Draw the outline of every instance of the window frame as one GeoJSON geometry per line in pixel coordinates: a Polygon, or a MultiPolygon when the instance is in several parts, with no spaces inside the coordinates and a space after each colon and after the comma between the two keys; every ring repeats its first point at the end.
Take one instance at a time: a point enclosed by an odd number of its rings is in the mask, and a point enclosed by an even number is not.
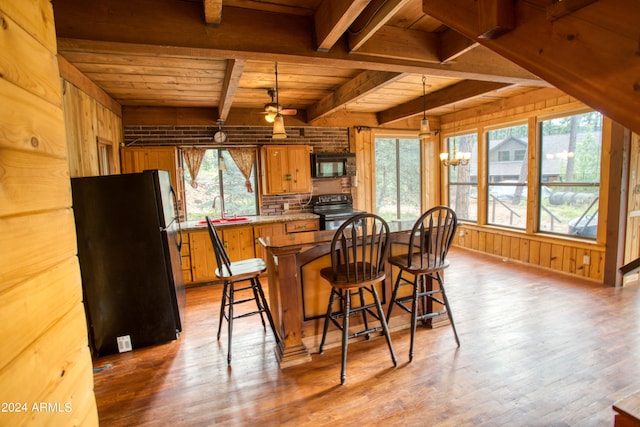
{"type": "MultiPolygon", "coordinates": [[[[482,178],[486,186],[485,191],[486,195],[483,199],[483,209],[486,214],[484,221],[486,225],[512,230],[525,231],[528,229],[529,219],[531,215],[530,210],[530,202],[528,198],[531,193],[532,195],[529,177],[532,165],[529,161],[529,153],[531,149],[531,125],[527,119],[502,122],[491,126],[487,126],[482,128],[483,135],[482,140],[484,145],[483,150],[485,154],[484,176],[482,178]],[[525,125],[527,129],[526,144],[526,149],[522,150],[525,154],[522,160],[528,162],[527,171],[524,184],[517,183],[491,182],[491,167],[489,133],[495,131],[503,129],[520,127],[525,125]],[[491,208],[495,209],[495,202],[492,203],[490,192],[491,187],[506,187],[508,186],[523,187],[525,195],[523,196],[524,202],[524,214],[522,217],[525,224],[521,227],[491,222],[490,219],[493,215],[491,208]]],[[[510,156],[509,162],[517,162],[514,156],[510,156]]],[[[496,160],[496,163],[503,163],[506,161],[496,160]]],[[[514,153],[519,150],[513,150],[514,153]]]]}
{"type": "MultiPolygon", "coordinates": [[[[476,199],[476,206],[475,219],[464,218],[458,215],[458,220],[474,224],[480,224],[480,211],[479,207],[481,202],[479,191],[480,190],[481,174],[484,170],[480,156],[483,142],[480,137],[478,128],[469,128],[465,129],[460,129],[444,134],[441,139],[442,148],[441,153],[447,152],[452,157],[452,148],[449,143],[450,139],[457,138],[468,135],[475,135],[475,157],[473,149],[471,152],[471,157],[469,161],[470,165],[475,159],[476,175],[476,182],[472,181],[452,184],[450,178],[450,171],[453,166],[444,166],[440,160],[440,164],[443,169],[443,178],[446,188],[446,200],[448,205],[454,209],[456,208],[451,205],[452,198],[451,195],[451,186],[469,185],[471,188],[475,187],[476,199]]],[[[460,148],[456,146],[456,151],[460,148]]]]}
{"type": "MultiPolygon", "coordinates": [[[[229,212],[225,203],[221,206],[218,199],[216,209],[211,208],[208,212],[202,212],[202,218],[198,217],[197,219],[202,219],[206,215],[216,217],[222,212],[221,207],[224,206],[226,211],[225,215],[255,216],[260,215],[260,192],[259,188],[260,183],[259,172],[259,147],[247,147],[255,149],[256,155],[253,165],[253,180],[252,178],[254,204],[255,208],[255,213],[247,213],[229,212]]],[[[184,198],[185,214],[185,218],[193,220],[195,218],[190,218],[189,202],[190,190],[186,189],[191,185],[187,182],[189,173],[183,156],[182,155],[181,164],[184,171],[183,176],[185,192],[184,198]]],[[[220,198],[224,198],[225,192],[225,187],[228,187],[224,179],[224,170],[219,169],[219,166],[216,166],[217,171],[216,175],[217,183],[219,190],[218,194],[211,195],[211,206],[213,203],[213,199],[220,194],[220,198]]],[[[211,150],[213,158],[219,164],[220,150],[226,151],[229,158],[228,150],[234,146],[203,146],[207,151],[211,150]]],[[[230,161],[225,159],[225,165],[228,169],[230,161]]],[[[198,176],[201,176],[199,172],[198,176]]]]}
{"type": "Polygon", "coordinates": [[[420,175],[418,179],[419,185],[419,211],[421,214],[424,210],[424,181],[425,177],[424,162],[424,141],[415,134],[411,134],[400,132],[376,132],[372,134],[372,145],[371,149],[373,162],[372,168],[374,172],[373,183],[373,192],[372,211],[382,216],[379,212],[378,207],[377,169],[376,165],[377,161],[376,156],[376,143],[377,139],[395,139],[396,143],[395,152],[396,152],[395,163],[396,168],[395,171],[396,191],[395,198],[396,203],[395,208],[396,218],[391,220],[398,221],[415,221],[419,216],[403,218],[401,210],[401,192],[398,185],[400,170],[399,142],[401,139],[416,140],[418,145],[419,157],[419,167],[420,175]]]}
{"type": "MultiPolygon", "coordinates": [[[[583,108],[575,110],[567,110],[558,113],[536,116],[536,153],[539,159],[537,166],[536,182],[537,188],[536,213],[536,223],[534,233],[563,238],[581,239],[590,242],[597,242],[599,231],[594,237],[579,236],[572,234],[547,230],[542,230],[542,216],[541,212],[543,208],[542,200],[544,196],[543,192],[543,187],[592,187],[598,187],[598,197],[590,204],[596,207],[596,212],[598,212],[600,207],[600,192],[602,179],[603,163],[605,160],[605,154],[603,150],[605,146],[604,136],[606,116],[599,111],[588,108],[583,108]],[[544,146],[543,141],[543,123],[551,120],[576,116],[580,116],[595,113],[600,115],[600,141],[599,168],[599,178],[597,182],[574,181],[561,183],[562,182],[547,182],[542,179],[544,155],[543,150],[544,146]]],[[[598,216],[597,230],[601,229],[602,223],[600,216],[598,216]]]]}

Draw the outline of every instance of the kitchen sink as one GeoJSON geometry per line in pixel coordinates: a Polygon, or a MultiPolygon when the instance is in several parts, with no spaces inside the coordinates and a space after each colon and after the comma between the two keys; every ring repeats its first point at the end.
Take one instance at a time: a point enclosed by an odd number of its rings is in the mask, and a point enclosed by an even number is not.
{"type": "MultiPolygon", "coordinates": [[[[245,217],[227,217],[225,218],[212,218],[211,221],[214,224],[225,224],[236,223],[249,222],[251,218],[245,217]]],[[[206,225],[207,223],[206,219],[198,221],[198,225],[206,225]]]]}

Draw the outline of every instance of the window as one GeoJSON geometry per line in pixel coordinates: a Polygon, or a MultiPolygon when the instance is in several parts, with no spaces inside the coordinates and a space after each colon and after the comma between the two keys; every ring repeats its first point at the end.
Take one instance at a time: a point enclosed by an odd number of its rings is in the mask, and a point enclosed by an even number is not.
{"type": "Polygon", "coordinates": [[[510,159],[510,152],[508,151],[504,151],[504,150],[498,152],[498,161],[509,161],[510,159]]]}
{"type": "Polygon", "coordinates": [[[456,212],[458,219],[477,222],[477,133],[470,133],[446,138],[446,145],[449,153],[460,152],[471,153],[469,162],[465,165],[451,166],[447,168],[448,176],[449,206],[456,212]]]}
{"type": "Polygon", "coordinates": [[[488,168],[487,222],[491,224],[525,229],[526,225],[527,209],[527,184],[528,164],[526,155],[528,143],[528,124],[522,124],[497,129],[487,132],[488,168]],[[521,153],[512,160],[502,153],[521,153]]]}
{"type": "Polygon", "coordinates": [[[540,123],[541,143],[541,169],[540,212],[539,231],[570,235],[586,238],[595,239],[597,233],[601,151],[602,141],[602,115],[596,111],[583,114],[557,118],[544,121],[540,123]]]}
{"type": "Polygon", "coordinates": [[[207,149],[196,178],[196,188],[191,183],[191,178],[188,167],[183,159],[187,220],[199,220],[207,216],[217,217],[221,216],[223,207],[226,215],[236,215],[241,216],[256,215],[258,211],[255,165],[254,163],[249,181],[253,192],[249,192],[246,185],[246,180],[227,150],[223,148],[207,149]],[[216,199],[216,208],[213,207],[213,201],[218,195],[223,201],[216,199]]]}
{"type": "Polygon", "coordinates": [[[386,220],[392,220],[401,219],[406,220],[418,218],[422,212],[421,205],[421,183],[420,140],[416,138],[394,137],[375,137],[375,167],[376,191],[375,212],[386,220]]]}
{"type": "Polygon", "coordinates": [[[99,137],[96,138],[97,144],[98,158],[98,162],[99,176],[108,175],[116,173],[115,166],[115,162],[113,146],[113,142],[109,140],[99,137]]]}

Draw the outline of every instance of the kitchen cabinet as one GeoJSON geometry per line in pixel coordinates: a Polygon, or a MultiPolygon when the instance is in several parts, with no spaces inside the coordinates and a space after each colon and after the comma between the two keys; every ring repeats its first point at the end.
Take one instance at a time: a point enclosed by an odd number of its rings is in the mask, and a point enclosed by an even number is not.
{"type": "MultiPolygon", "coordinates": [[[[300,232],[319,230],[319,219],[301,219],[295,220],[247,225],[218,227],[217,230],[232,261],[257,257],[266,260],[266,251],[262,244],[257,240],[261,237],[271,237],[300,232]]],[[[185,283],[196,283],[218,281],[215,272],[217,264],[207,227],[200,229],[194,229],[184,232],[182,251],[182,269],[185,283]]]]}
{"type": "MultiPolygon", "coordinates": [[[[188,231],[189,254],[192,282],[205,282],[218,280],[214,272],[218,266],[209,234],[208,229],[204,228],[203,230],[188,231]]],[[[222,240],[231,261],[236,261],[255,257],[253,231],[253,226],[243,226],[241,227],[233,227],[222,229],[218,228],[217,230],[222,240]]]]}
{"type": "Polygon", "coordinates": [[[315,231],[319,230],[319,219],[310,219],[308,220],[300,220],[290,221],[285,223],[285,230],[287,234],[300,232],[315,231]]]}
{"type": "Polygon", "coordinates": [[[312,184],[311,177],[310,159],[311,147],[307,145],[268,145],[261,148],[262,173],[263,193],[269,194],[310,193],[312,184]]]}
{"type": "Polygon", "coordinates": [[[266,250],[262,244],[257,240],[261,237],[266,237],[283,235],[286,233],[285,228],[285,223],[281,222],[276,223],[271,223],[259,225],[254,226],[255,248],[256,257],[263,259],[266,263],[266,250]]]}
{"type": "Polygon", "coordinates": [[[170,176],[172,185],[176,193],[179,215],[181,219],[184,219],[184,194],[182,170],[179,152],[177,147],[169,146],[138,146],[134,147],[126,147],[122,148],[120,153],[122,173],[132,173],[141,172],[145,170],[154,169],[164,170],[168,171],[170,176]]]}

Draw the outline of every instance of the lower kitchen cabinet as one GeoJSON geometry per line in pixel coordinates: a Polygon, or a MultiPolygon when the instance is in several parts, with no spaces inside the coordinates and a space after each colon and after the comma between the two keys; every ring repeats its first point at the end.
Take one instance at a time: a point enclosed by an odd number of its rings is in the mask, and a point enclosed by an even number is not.
{"type": "MultiPolygon", "coordinates": [[[[319,230],[319,220],[313,219],[311,220],[299,220],[252,225],[226,227],[217,229],[229,256],[232,261],[256,257],[266,260],[266,254],[264,248],[258,241],[258,237],[263,237],[288,234],[298,232],[319,230]]],[[[217,263],[207,228],[185,232],[182,254],[183,262],[182,266],[184,279],[186,284],[195,283],[210,282],[218,280],[215,274],[217,263]]]]}
{"type": "Polygon", "coordinates": [[[257,240],[261,237],[268,237],[273,236],[282,235],[286,234],[285,227],[285,223],[281,222],[277,223],[271,223],[260,225],[254,226],[255,248],[256,257],[263,259],[266,263],[266,250],[262,244],[257,240]]]}
{"type": "MultiPolygon", "coordinates": [[[[192,282],[205,282],[218,280],[215,274],[217,263],[208,230],[206,228],[202,230],[189,231],[188,236],[192,282]]],[[[218,229],[218,231],[231,261],[235,261],[243,259],[255,257],[254,247],[253,228],[251,225],[246,227],[239,227],[225,228],[224,230],[218,229]]]]}

